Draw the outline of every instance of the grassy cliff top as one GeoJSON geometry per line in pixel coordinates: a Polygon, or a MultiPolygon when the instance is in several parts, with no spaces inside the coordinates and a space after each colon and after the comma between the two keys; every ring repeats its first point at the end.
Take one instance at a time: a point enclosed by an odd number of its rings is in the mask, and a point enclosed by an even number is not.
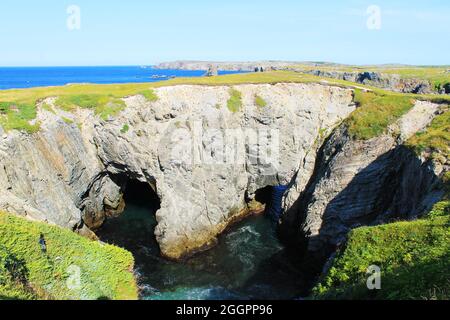
{"type": "MultiPolygon", "coordinates": [[[[291,71],[272,71],[274,72],[236,74],[208,77],[177,78],[165,81],[150,83],[116,84],[76,84],[63,86],[30,88],[26,89],[20,89],[0,90],[0,102],[21,102],[28,103],[35,102],[48,97],[55,97],[73,95],[109,95],[117,97],[124,97],[138,94],[142,91],[154,88],[181,85],[229,86],[243,84],[261,84],[292,83],[325,83],[331,85],[347,87],[351,88],[356,87],[380,91],[384,91],[373,87],[356,84],[346,81],[333,79],[323,78],[291,71]]],[[[450,97],[443,95],[418,95],[419,97],[428,98],[432,97],[450,100],[450,97]]]]}
{"type": "Polygon", "coordinates": [[[0,299],[55,299],[59,300],[74,299],[92,300],[97,299],[138,299],[137,286],[132,272],[134,261],[131,253],[119,248],[94,242],[77,235],[71,231],[43,223],[29,221],[16,216],[0,212],[0,299]],[[38,242],[41,232],[47,241],[48,254],[42,253],[38,242]]]}
{"type": "Polygon", "coordinates": [[[159,98],[153,89],[161,87],[184,85],[230,86],[244,84],[308,83],[318,83],[326,85],[355,89],[357,93],[356,100],[360,106],[350,121],[352,133],[358,138],[368,139],[381,133],[391,123],[410,109],[413,105],[413,101],[419,99],[440,102],[450,103],[450,95],[417,95],[396,93],[368,86],[361,85],[346,81],[333,79],[328,79],[290,71],[277,71],[273,72],[236,74],[212,77],[190,78],[179,78],[161,82],[150,83],[101,85],[91,84],[80,84],[57,87],[43,87],[0,91],[0,124],[6,131],[13,130],[22,130],[31,133],[39,131],[39,124],[32,121],[36,118],[36,103],[48,97],[57,97],[56,105],[65,110],[70,111],[78,107],[91,109],[103,119],[116,115],[126,107],[122,99],[128,96],[142,94],[148,101],[155,101],[159,98]]]}
{"type": "Polygon", "coordinates": [[[353,230],[349,235],[346,247],[339,252],[330,269],[313,291],[313,297],[317,299],[412,299],[442,299],[446,300],[450,298],[450,252],[449,248],[450,238],[450,219],[447,205],[446,216],[436,217],[410,222],[401,222],[375,227],[365,227],[353,230]],[[371,265],[375,265],[381,268],[381,290],[368,290],[366,282],[369,276],[366,272],[371,265]]]}
{"type": "Polygon", "coordinates": [[[424,131],[419,132],[409,139],[406,144],[413,149],[419,154],[426,152],[430,154],[434,157],[442,156],[450,160],[450,111],[447,111],[442,114],[438,115],[424,131]]]}
{"type": "Polygon", "coordinates": [[[429,81],[437,88],[450,82],[450,66],[369,66],[358,66],[336,65],[320,65],[316,66],[306,65],[295,65],[290,67],[302,71],[309,71],[318,70],[332,72],[334,71],[339,72],[361,73],[359,72],[375,72],[392,75],[397,75],[404,79],[417,79],[429,81]]]}

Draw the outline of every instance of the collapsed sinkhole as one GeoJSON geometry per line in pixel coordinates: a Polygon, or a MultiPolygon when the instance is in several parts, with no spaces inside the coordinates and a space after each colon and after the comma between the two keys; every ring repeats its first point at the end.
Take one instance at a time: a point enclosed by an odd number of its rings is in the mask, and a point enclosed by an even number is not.
{"type": "Polygon", "coordinates": [[[302,295],[305,281],[304,277],[297,267],[298,258],[281,245],[276,234],[276,225],[267,215],[273,199],[274,187],[269,186],[256,191],[253,199],[266,206],[266,214],[251,215],[232,226],[220,236],[217,246],[207,251],[201,252],[182,262],[169,261],[162,258],[154,233],[157,224],[155,214],[160,206],[160,199],[149,183],[144,183],[131,179],[123,179],[118,182],[122,187],[124,200],[126,205],[124,213],[116,218],[109,218],[97,232],[101,240],[124,248],[131,252],[135,259],[135,270],[143,299],[182,299],[195,297],[201,299],[289,299],[302,295]]]}

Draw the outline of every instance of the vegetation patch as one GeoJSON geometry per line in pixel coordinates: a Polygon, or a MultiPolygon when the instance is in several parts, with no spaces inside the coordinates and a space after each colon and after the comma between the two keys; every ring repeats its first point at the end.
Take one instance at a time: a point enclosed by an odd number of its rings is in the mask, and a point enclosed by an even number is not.
{"type": "Polygon", "coordinates": [[[354,100],[359,106],[350,116],[347,120],[349,132],[354,138],[358,139],[367,140],[378,136],[386,132],[387,128],[410,110],[414,105],[414,99],[409,95],[391,93],[369,92],[357,89],[354,94],[354,100]]]}
{"type": "Polygon", "coordinates": [[[374,227],[364,227],[353,230],[349,235],[346,248],[339,252],[332,265],[330,270],[313,290],[313,298],[318,299],[439,299],[448,300],[450,296],[450,254],[449,246],[450,240],[450,216],[444,216],[409,222],[402,222],[374,227]],[[370,265],[375,265],[381,267],[381,290],[368,290],[367,285],[368,276],[366,273],[370,265]]]}
{"type": "Polygon", "coordinates": [[[158,99],[158,97],[153,89],[149,89],[141,91],[140,90],[139,94],[145,97],[147,101],[152,102],[156,102],[158,99]]]}
{"type": "Polygon", "coordinates": [[[442,114],[435,117],[429,126],[423,131],[418,133],[407,141],[407,145],[416,151],[416,153],[420,154],[425,151],[431,153],[435,153],[442,154],[445,158],[450,158],[450,111],[447,111],[442,114]]]}
{"type": "MultiPolygon", "coordinates": [[[[232,86],[242,84],[310,83],[324,83],[324,78],[291,71],[276,71],[272,72],[235,74],[214,77],[180,78],[151,83],[113,84],[78,84],[55,87],[43,87],[23,89],[0,90],[0,102],[5,110],[0,112],[0,125],[7,130],[15,129],[33,132],[39,130],[39,125],[30,125],[28,122],[36,118],[36,102],[49,97],[58,97],[56,104],[67,110],[71,111],[77,107],[92,109],[104,119],[115,115],[125,108],[124,97],[142,94],[148,101],[154,101],[158,98],[154,92],[155,88],[179,85],[232,86]],[[24,110],[25,116],[21,113],[13,113],[8,111],[10,105],[19,106],[24,110]]],[[[404,97],[407,95],[393,93],[383,90],[342,80],[332,79],[326,79],[326,85],[336,86],[346,88],[363,88],[374,91],[381,95],[404,97]]],[[[414,98],[431,101],[450,103],[450,95],[414,95],[414,98]]],[[[241,105],[238,98],[233,98],[231,108],[235,109],[241,105]]]]}
{"type": "Polygon", "coordinates": [[[229,110],[233,113],[239,112],[241,110],[242,106],[242,96],[241,92],[235,89],[230,89],[229,91],[230,97],[228,101],[227,102],[227,106],[229,110]]]}
{"type": "Polygon", "coordinates": [[[62,119],[65,123],[70,125],[74,123],[74,122],[73,120],[66,117],[62,117],[62,119]]]}
{"type": "Polygon", "coordinates": [[[130,128],[128,124],[127,124],[123,125],[123,126],[120,132],[123,134],[124,134],[128,132],[130,128]]]}
{"type": "Polygon", "coordinates": [[[255,95],[255,102],[256,106],[260,107],[261,108],[265,107],[267,106],[267,102],[261,97],[259,95],[255,95]]]}
{"type": "Polygon", "coordinates": [[[83,94],[79,95],[72,95],[62,96],[57,99],[56,104],[61,108],[66,111],[73,111],[78,107],[87,109],[91,109],[104,120],[107,120],[109,117],[117,115],[120,111],[124,110],[126,106],[125,102],[120,98],[113,95],[100,95],[96,94],[92,95],[83,94]]]}
{"type": "Polygon", "coordinates": [[[52,107],[52,106],[47,103],[43,103],[41,106],[42,109],[49,112],[53,114],[56,114],[55,110],[52,107]]]}
{"type": "Polygon", "coordinates": [[[447,195],[446,200],[440,202],[436,204],[428,214],[428,217],[434,218],[435,217],[450,216],[450,201],[448,197],[447,195]]]}
{"type": "Polygon", "coordinates": [[[15,130],[24,131],[29,133],[33,133],[38,131],[40,127],[38,123],[34,124],[30,124],[30,121],[34,120],[37,114],[35,104],[35,102],[31,103],[9,102],[0,102],[0,124],[5,131],[15,130]]]}
{"type": "Polygon", "coordinates": [[[79,236],[70,231],[43,223],[33,222],[5,213],[0,213],[0,299],[127,299],[137,299],[137,286],[132,272],[134,263],[131,253],[119,248],[109,245],[104,245],[79,236]],[[42,252],[38,242],[41,232],[47,241],[47,253],[42,252]]]}

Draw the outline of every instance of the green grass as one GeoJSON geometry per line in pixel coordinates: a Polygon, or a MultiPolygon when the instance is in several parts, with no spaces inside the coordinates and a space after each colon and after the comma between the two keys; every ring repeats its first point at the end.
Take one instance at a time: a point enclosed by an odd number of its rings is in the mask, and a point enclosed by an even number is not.
{"type": "Polygon", "coordinates": [[[234,113],[238,112],[241,110],[242,106],[242,93],[235,89],[230,89],[229,91],[230,97],[228,101],[227,102],[227,106],[230,111],[234,113]]]}
{"type": "Polygon", "coordinates": [[[124,101],[120,98],[116,97],[113,95],[105,95],[95,94],[91,95],[83,94],[78,95],[71,95],[61,96],[56,100],[55,104],[65,111],[72,111],[79,107],[87,109],[91,109],[104,120],[107,120],[108,118],[117,114],[121,111],[125,109],[126,105],[124,101]]]}
{"type": "Polygon", "coordinates": [[[127,124],[123,125],[123,126],[120,132],[123,134],[124,134],[128,132],[130,128],[128,124],[127,124]]]}
{"type": "Polygon", "coordinates": [[[419,154],[425,151],[432,153],[437,153],[442,154],[446,159],[450,158],[450,111],[443,112],[443,114],[436,116],[429,126],[423,131],[418,133],[407,141],[407,145],[413,149],[419,154]]]}
{"type": "Polygon", "coordinates": [[[346,121],[350,134],[357,139],[367,140],[380,135],[386,132],[387,128],[411,109],[415,105],[412,96],[393,93],[367,92],[357,89],[355,92],[355,101],[359,106],[350,116],[346,121]]]}
{"type": "Polygon", "coordinates": [[[440,202],[436,204],[428,214],[427,216],[432,218],[446,216],[450,216],[450,201],[448,197],[447,195],[446,200],[440,202]]]}
{"type": "Polygon", "coordinates": [[[47,111],[53,114],[56,114],[55,110],[50,105],[46,103],[43,103],[41,107],[42,107],[42,109],[47,111]]]}
{"type": "Polygon", "coordinates": [[[38,131],[40,127],[38,123],[34,124],[35,125],[30,124],[30,121],[35,119],[37,114],[35,104],[28,103],[12,102],[0,102],[0,124],[6,132],[7,131],[14,130],[25,131],[29,133],[33,133],[38,131]]]}
{"type": "Polygon", "coordinates": [[[267,102],[261,97],[259,95],[255,95],[255,102],[256,106],[257,106],[261,108],[263,108],[267,106],[267,102]]]}
{"type": "MultiPolygon", "coordinates": [[[[158,99],[153,89],[166,86],[185,85],[230,86],[242,84],[310,83],[324,83],[328,85],[349,88],[362,88],[372,90],[382,95],[389,95],[393,93],[368,86],[360,85],[341,80],[331,79],[325,79],[310,75],[287,71],[225,75],[213,77],[181,78],[152,83],[114,84],[105,85],[93,84],[80,84],[55,87],[44,87],[24,89],[0,90],[0,105],[8,111],[0,111],[0,125],[7,131],[16,129],[31,132],[35,132],[39,129],[39,125],[30,125],[30,121],[36,118],[36,102],[49,97],[57,97],[56,105],[66,110],[71,111],[78,107],[91,109],[102,118],[106,119],[115,115],[125,108],[125,104],[122,99],[129,96],[141,94],[151,102],[158,99]],[[9,112],[10,106],[22,106],[20,112],[9,112]]],[[[415,95],[414,98],[439,102],[450,102],[450,95],[415,95]]],[[[236,98],[231,101],[233,111],[239,104],[236,98]]]]}
{"type": "Polygon", "coordinates": [[[94,242],[77,235],[70,231],[43,223],[31,222],[22,218],[0,212],[0,299],[7,299],[137,299],[137,286],[132,272],[134,261],[131,253],[119,248],[94,242]],[[39,234],[43,233],[47,242],[48,254],[42,253],[38,244],[39,234]],[[77,282],[70,282],[78,267],[80,271],[80,286],[71,285],[77,282]]]}
{"type": "Polygon", "coordinates": [[[361,66],[339,65],[312,66],[310,65],[297,65],[291,67],[298,70],[307,71],[315,70],[345,72],[365,72],[363,71],[377,72],[385,74],[397,75],[404,79],[417,79],[429,81],[437,91],[445,85],[450,83],[450,73],[446,71],[449,70],[450,66],[422,66],[418,67],[412,66],[395,66],[391,67],[377,66],[361,66]]]}
{"type": "Polygon", "coordinates": [[[158,99],[158,97],[153,89],[148,89],[146,90],[140,91],[139,94],[143,96],[150,102],[156,102],[158,99]]]}
{"type": "Polygon", "coordinates": [[[70,125],[74,123],[75,122],[71,119],[64,117],[62,117],[62,119],[65,123],[70,125]]]}
{"type": "Polygon", "coordinates": [[[366,227],[355,229],[349,234],[348,241],[345,249],[339,252],[327,274],[313,290],[313,299],[450,299],[450,217],[448,216],[438,217],[410,222],[401,222],[375,227],[366,227]],[[370,265],[378,265],[381,269],[381,290],[368,290],[366,284],[368,276],[366,272],[370,265]]]}

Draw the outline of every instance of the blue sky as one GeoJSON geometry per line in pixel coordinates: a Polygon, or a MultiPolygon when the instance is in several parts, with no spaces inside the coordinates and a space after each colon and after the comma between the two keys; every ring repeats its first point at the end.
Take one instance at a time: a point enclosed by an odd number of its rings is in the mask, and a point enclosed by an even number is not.
{"type": "Polygon", "coordinates": [[[333,1],[271,0],[229,0],[225,1],[203,0],[180,1],[120,0],[0,0],[0,66],[143,65],[179,59],[206,60],[256,60],[265,59],[307,61],[330,61],[353,64],[397,63],[413,64],[450,64],[450,1],[434,0],[347,0],[333,1]],[[81,10],[81,29],[69,31],[66,21],[69,16],[66,11],[69,5],[77,5],[81,10]],[[381,30],[370,30],[367,26],[367,8],[371,5],[377,5],[381,10],[381,30]]]}

